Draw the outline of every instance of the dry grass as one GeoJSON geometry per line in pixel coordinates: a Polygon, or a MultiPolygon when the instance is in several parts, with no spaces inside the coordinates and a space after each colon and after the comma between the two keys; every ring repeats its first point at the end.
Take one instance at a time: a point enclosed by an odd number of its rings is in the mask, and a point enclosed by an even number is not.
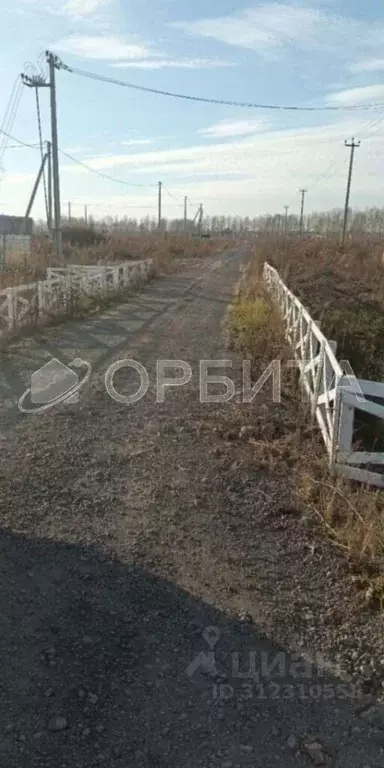
{"type": "Polygon", "coordinates": [[[257,265],[262,261],[267,261],[277,268],[283,280],[304,304],[321,327],[326,337],[337,341],[339,359],[348,359],[357,377],[375,380],[384,380],[384,262],[383,258],[384,241],[377,239],[364,243],[350,243],[343,251],[330,241],[314,239],[293,242],[265,241],[260,243],[255,258],[257,265]]]}
{"type": "MultiPolygon", "coordinates": [[[[153,262],[151,275],[167,274],[177,270],[194,258],[207,256],[216,251],[227,247],[227,242],[216,239],[204,240],[163,235],[146,235],[138,237],[114,238],[80,248],[66,244],[64,248],[64,265],[73,264],[98,265],[119,264],[125,261],[141,260],[151,258],[153,262]]],[[[36,291],[33,287],[34,283],[45,278],[47,266],[58,265],[52,253],[52,247],[47,238],[41,238],[34,246],[33,265],[22,263],[15,265],[0,276],[0,288],[10,286],[32,284],[30,295],[30,307],[20,326],[10,330],[3,329],[0,322],[0,349],[6,349],[10,339],[34,328],[38,324],[57,324],[68,318],[82,317],[99,312],[118,299],[128,289],[114,290],[109,296],[96,290],[92,295],[84,295],[74,283],[63,294],[56,287],[56,301],[51,313],[46,311],[43,318],[39,317],[36,291]]]]}
{"type": "MultiPolygon", "coordinates": [[[[310,426],[308,410],[302,401],[298,385],[297,374],[282,367],[282,398],[280,404],[267,403],[261,407],[265,410],[254,418],[255,431],[248,441],[252,447],[252,460],[256,465],[270,470],[279,471],[285,466],[293,476],[296,502],[299,507],[310,512],[321,524],[321,528],[346,555],[351,566],[352,577],[366,604],[379,609],[384,609],[384,495],[382,491],[365,487],[342,478],[331,477],[326,453],[318,427],[310,426]]],[[[267,243],[258,252],[252,261],[241,292],[229,315],[231,332],[235,335],[237,345],[253,360],[255,371],[260,368],[260,360],[273,359],[279,356],[283,363],[291,354],[286,345],[282,321],[265,290],[261,276],[261,265],[265,259],[274,264],[295,292],[300,284],[302,298],[312,295],[315,304],[320,307],[322,285],[330,284],[339,268],[332,267],[332,278],[323,273],[319,288],[311,276],[313,268],[317,276],[323,267],[310,261],[323,250],[316,242],[306,265],[299,264],[296,277],[292,279],[294,259],[299,251],[303,255],[310,246],[303,244],[296,246],[295,256],[283,262],[283,253],[267,243]],[[310,282],[307,293],[305,279],[310,282]],[[275,354],[280,346],[280,355],[275,354]]],[[[383,279],[381,274],[374,276],[374,257],[365,284],[370,283],[371,299],[380,302],[383,279]]],[[[353,290],[356,286],[350,273],[355,257],[353,253],[347,272],[353,290]]],[[[358,285],[363,285],[363,271],[360,264],[358,285]]],[[[342,289],[347,289],[345,277],[342,289]]],[[[384,269],[377,264],[376,270],[384,269]]]]}
{"type": "Polygon", "coordinates": [[[227,241],[216,238],[205,240],[160,234],[120,237],[111,237],[102,242],[82,247],[65,243],[63,250],[63,260],[58,262],[52,249],[52,242],[47,238],[41,237],[34,240],[33,244],[31,261],[22,260],[6,269],[4,273],[0,275],[0,288],[9,286],[20,285],[44,279],[47,267],[54,266],[64,266],[70,264],[93,265],[117,264],[129,260],[141,260],[151,258],[154,262],[154,268],[157,273],[170,273],[177,269],[181,261],[207,256],[220,248],[227,248],[227,241]]]}

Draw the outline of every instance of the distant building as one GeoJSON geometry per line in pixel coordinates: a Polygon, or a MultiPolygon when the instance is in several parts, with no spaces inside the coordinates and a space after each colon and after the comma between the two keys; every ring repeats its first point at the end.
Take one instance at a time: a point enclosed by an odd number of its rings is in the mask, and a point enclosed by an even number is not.
{"type": "Polygon", "coordinates": [[[11,216],[0,214],[0,234],[12,234],[16,235],[23,234],[33,235],[33,219],[31,218],[28,219],[26,229],[22,232],[24,217],[11,216]]]}

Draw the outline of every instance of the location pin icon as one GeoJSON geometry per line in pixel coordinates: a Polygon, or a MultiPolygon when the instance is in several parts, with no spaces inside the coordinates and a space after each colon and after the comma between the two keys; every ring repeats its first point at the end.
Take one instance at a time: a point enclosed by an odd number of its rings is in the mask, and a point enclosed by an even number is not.
{"type": "Polygon", "coordinates": [[[208,626],[210,627],[206,627],[203,633],[203,637],[211,649],[213,649],[217,643],[220,637],[220,632],[217,628],[213,626],[208,626]]]}

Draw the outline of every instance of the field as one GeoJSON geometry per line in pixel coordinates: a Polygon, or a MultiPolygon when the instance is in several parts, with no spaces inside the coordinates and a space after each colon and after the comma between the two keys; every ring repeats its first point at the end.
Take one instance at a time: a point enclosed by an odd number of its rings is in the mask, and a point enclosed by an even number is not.
{"type": "MultiPolygon", "coordinates": [[[[51,266],[65,266],[69,264],[93,265],[122,263],[127,260],[147,259],[151,257],[154,261],[155,270],[162,273],[168,273],[177,269],[181,261],[210,254],[218,248],[219,244],[218,239],[198,239],[174,235],[158,234],[150,235],[145,234],[137,236],[131,236],[109,237],[99,242],[78,244],[74,242],[64,242],[62,260],[58,260],[53,250],[51,241],[45,237],[36,237],[32,243],[32,254],[30,262],[25,259],[21,259],[16,263],[9,265],[0,276],[0,289],[5,287],[19,285],[44,279],[46,268],[51,266]]],[[[223,247],[222,239],[219,246],[223,247]]]]}
{"type": "Polygon", "coordinates": [[[380,381],[384,380],[384,239],[361,244],[350,244],[343,252],[332,242],[316,239],[293,243],[263,242],[257,250],[256,258],[258,262],[266,260],[277,269],[286,284],[308,309],[312,317],[317,321],[326,337],[337,341],[337,355],[339,359],[348,359],[357,377],[380,381]]]}
{"type": "MultiPolygon", "coordinates": [[[[348,359],[357,377],[379,381],[384,381],[384,286],[383,241],[349,245],[343,252],[333,243],[318,239],[299,242],[265,240],[256,246],[246,281],[230,315],[230,322],[234,340],[243,353],[252,358],[254,376],[260,375],[267,362],[279,357],[283,362],[292,355],[284,340],[284,326],[279,312],[273,304],[263,282],[261,271],[263,263],[267,261],[278,270],[285,283],[302,301],[327,337],[336,341],[338,360],[348,359]]],[[[384,493],[341,478],[330,476],[325,449],[317,427],[310,427],[308,410],[302,401],[293,372],[284,374],[282,385],[282,401],[279,406],[268,402],[263,419],[265,428],[260,438],[254,441],[254,462],[267,470],[288,468],[295,490],[296,504],[311,514],[321,525],[325,534],[345,553],[353,580],[359,588],[366,604],[384,608],[384,493]]],[[[381,422],[376,419],[375,423],[355,422],[356,440],[364,451],[368,440],[376,451],[383,450],[384,436],[381,422]]]]}

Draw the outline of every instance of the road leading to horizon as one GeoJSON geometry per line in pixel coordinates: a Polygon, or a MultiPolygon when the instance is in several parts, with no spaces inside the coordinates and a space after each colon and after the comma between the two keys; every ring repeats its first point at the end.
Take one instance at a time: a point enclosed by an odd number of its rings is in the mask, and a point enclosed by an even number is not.
{"type": "MultiPolygon", "coordinates": [[[[0,723],[2,763],[7,768],[273,768],[327,764],[336,768],[384,767],[382,744],[373,728],[356,713],[359,702],[350,698],[346,682],[304,663],[284,639],[284,614],[275,624],[263,604],[273,602],[276,577],[284,569],[287,613],[292,595],[286,556],[288,530],[275,529],[268,521],[276,505],[285,503],[287,490],[283,481],[256,468],[243,473],[236,466],[236,444],[228,462],[218,448],[215,426],[234,405],[199,403],[198,363],[201,358],[233,360],[233,376],[239,385],[239,360],[227,349],[223,320],[248,254],[228,252],[195,263],[185,272],[157,280],[99,316],[46,329],[12,346],[1,359],[0,550],[0,723]],[[92,365],[92,374],[75,401],[63,403],[44,412],[27,415],[19,412],[16,401],[30,385],[30,376],[54,356],[66,365],[78,357],[92,365]],[[133,406],[111,400],[104,387],[104,373],[113,362],[129,356],[148,370],[150,385],[147,394],[133,406]],[[163,404],[155,401],[156,360],[177,359],[189,362],[194,375],[188,385],[167,390],[163,404]]],[[[115,387],[125,395],[137,387],[137,379],[124,369],[116,374],[115,387]]]]}

